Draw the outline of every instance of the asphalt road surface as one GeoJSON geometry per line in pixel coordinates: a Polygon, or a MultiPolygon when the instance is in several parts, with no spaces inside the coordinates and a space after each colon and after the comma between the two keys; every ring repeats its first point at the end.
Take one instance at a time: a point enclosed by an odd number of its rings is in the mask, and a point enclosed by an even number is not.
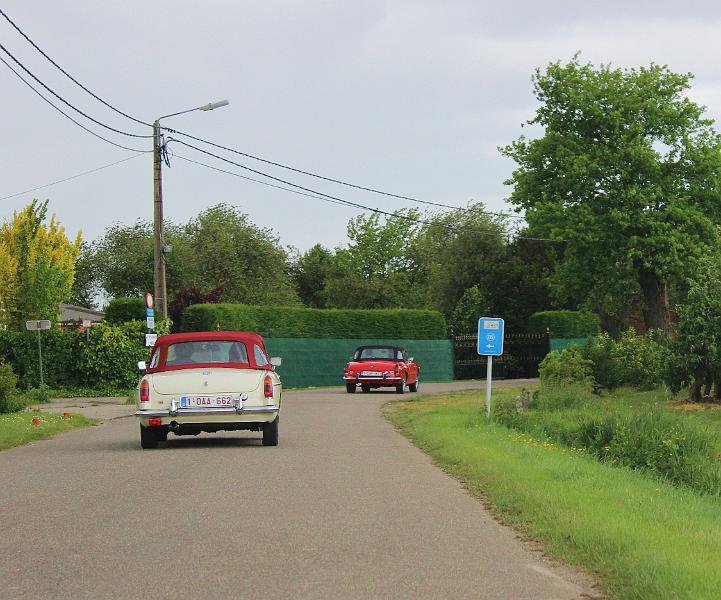
{"type": "MultiPolygon", "coordinates": [[[[397,432],[379,413],[383,402],[410,398],[382,392],[350,395],[339,389],[285,392],[278,448],[261,447],[259,433],[243,432],[171,438],[157,450],[141,451],[136,418],[127,416],[0,453],[0,598],[104,599],[169,598],[315,598],[364,599],[387,598],[572,599],[598,597],[589,577],[575,570],[555,564],[492,519],[484,507],[397,432]]],[[[469,384],[424,384],[424,392],[468,386],[469,384]]]]}

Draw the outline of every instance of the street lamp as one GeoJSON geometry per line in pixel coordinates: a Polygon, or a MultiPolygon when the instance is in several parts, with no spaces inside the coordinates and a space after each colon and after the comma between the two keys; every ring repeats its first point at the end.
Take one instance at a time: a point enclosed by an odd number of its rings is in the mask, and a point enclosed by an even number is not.
{"type": "Polygon", "coordinates": [[[199,110],[208,111],[228,105],[228,100],[222,100],[217,102],[213,102],[194,108],[162,116],[155,120],[153,124],[153,163],[154,185],[154,218],[153,225],[154,247],[154,287],[155,303],[158,308],[163,319],[168,319],[167,307],[166,282],[163,237],[163,223],[161,155],[162,142],[159,123],[161,119],[175,116],[199,110]]]}

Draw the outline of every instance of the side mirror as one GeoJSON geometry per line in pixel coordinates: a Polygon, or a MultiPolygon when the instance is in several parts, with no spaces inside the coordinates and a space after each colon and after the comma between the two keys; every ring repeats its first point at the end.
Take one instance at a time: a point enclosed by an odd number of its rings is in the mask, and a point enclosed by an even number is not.
{"type": "Polygon", "coordinates": [[[278,367],[282,365],[282,358],[280,357],[271,357],[270,360],[270,364],[275,367],[278,367]]]}
{"type": "Polygon", "coordinates": [[[147,370],[147,366],[145,361],[138,361],[137,366],[140,371],[145,371],[147,370]]]}
{"type": "Polygon", "coordinates": [[[408,361],[410,362],[414,362],[414,357],[409,357],[408,361]]]}

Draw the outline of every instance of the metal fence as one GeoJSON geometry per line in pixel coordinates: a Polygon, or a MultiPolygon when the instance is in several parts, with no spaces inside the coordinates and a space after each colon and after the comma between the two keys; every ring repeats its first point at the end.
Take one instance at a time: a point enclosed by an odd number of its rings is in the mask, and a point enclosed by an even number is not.
{"type": "MultiPolygon", "coordinates": [[[[538,365],[550,351],[550,336],[546,333],[541,334],[531,333],[505,333],[504,338],[504,352],[502,356],[493,357],[493,377],[501,379],[520,378],[530,378],[538,376],[538,365]]],[[[477,334],[460,334],[452,337],[454,349],[454,373],[456,379],[486,379],[487,357],[477,354],[477,334]]]]}

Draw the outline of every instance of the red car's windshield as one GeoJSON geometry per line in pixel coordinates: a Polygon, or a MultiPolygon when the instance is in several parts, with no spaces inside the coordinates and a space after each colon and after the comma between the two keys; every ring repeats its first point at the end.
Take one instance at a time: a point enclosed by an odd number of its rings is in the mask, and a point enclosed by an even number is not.
{"type": "Polygon", "coordinates": [[[199,363],[207,364],[212,363],[249,363],[246,347],[243,343],[236,341],[212,340],[214,341],[195,341],[181,342],[169,345],[165,365],[170,366],[178,366],[199,363]]]}
{"type": "Polygon", "coordinates": [[[400,350],[393,348],[359,348],[356,352],[354,358],[356,360],[403,360],[402,353],[400,350]]]}

